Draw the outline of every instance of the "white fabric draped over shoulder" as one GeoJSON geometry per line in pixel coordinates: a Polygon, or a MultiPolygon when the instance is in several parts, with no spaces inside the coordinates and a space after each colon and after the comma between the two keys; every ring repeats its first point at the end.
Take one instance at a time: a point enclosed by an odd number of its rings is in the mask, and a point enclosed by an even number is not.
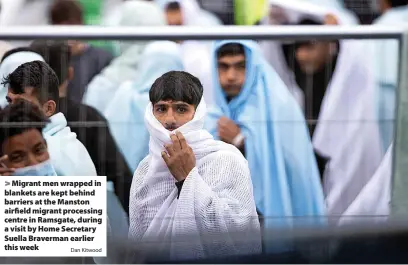
{"type": "Polygon", "coordinates": [[[343,215],[340,221],[340,225],[362,223],[360,224],[375,223],[379,223],[387,221],[390,213],[392,171],[393,159],[393,145],[391,145],[388,150],[382,162],[374,175],[343,215]]]}
{"type": "MultiPolygon", "coordinates": [[[[400,40],[394,39],[386,39],[382,40],[370,40],[368,43],[371,51],[366,53],[368,57],[373,58],[373,66],[377,84],[376,93],[377,111],[381,132],[383,151],[386,152],[392,141],[394,136],[394,124],[396,109],[396,101],[398,81],[399,65],[401,58],[399,53],[400,47],[400,40]]],[[[408,6],[400,6],[402,7],[392,8],[379,17],[373,24],[384,26],[399,26],[408,25],[408,6]]]]}
{"type": "Polygon", "coordinates": [[[48,150],[53,165],[58,176],[97,176],[96,168],[86,148],[77,138],[75,133],[71,131],[70,127],[67,125],[67,121],[63,113],[57,113],[50,117],[50,122],[43,130],[43,135],[47,142],[48,150]]]}
{"type": "MultiPolygon", "coordinates": [[[[317,125],[312,139],[314,148],[322,155],[330,159],[326,167],[324,179],[324,189],[329,215],[342,215],[376,171],[382,159],[381,143],[376,113],[375,98],[375,82],[370,60],[365,55],[367,49],[364,42],[351,40],[341,40],[340,49],[337,60],[335,71],[327,88],[322,103],[317,125]]],[[[296,24],[302,17],[313,18],[323,21],[326,15],[332,14],[336,17],[340,25],[354,24],[353,20],[342,10],[321,6],[297,0],[270,0],[270,3],[281,11],[287,23],[296,24]]],[[[284,81],[297,98],[302,106],[304,105],[302,92],[296,83],[294,74],[287,65],[282,52],[281,43],[277,42],[265,42],[263,48],[269,62],[273,65],[284,81]]]]}
{"type": "Polygon", "coordinates": [[[192,148],[196,158],[196,166],[189,174],[184,182],[178,199],[178,190],[175,184],[176,180],[171,174],[161,156],[165,144],[171,143],[170,132],[166,130],[154,116],[152,104],[147,105],[145,116],[145,123],[150,135],[149,154],[140,164],[135,173],[131,189],[130,204],[130,226],[129,237],[137,242],[155,242],[155,256],[165,247],[171,259],[190,259],[217,256],[256,253],[261,250],[260,227],[255,205],[250,173],[247,162],[240,152],[235,147],[215,140],[203,127],[206,114],[205,101],[201,100],[193,119],[189,122],[177,129],[183,134],[188,144],[192,148]],[[242,236],[243,242],[238,242],[231,237],[234,232],[246,233],[242,236]],[[213,235],[223,235],[215,241],[206,241],[204,237],[213,235]],[[183,235],[188,235],[188,241],[183,241],[183,235]],[[159,242],[170,243],[164,246],[159,242]]]}

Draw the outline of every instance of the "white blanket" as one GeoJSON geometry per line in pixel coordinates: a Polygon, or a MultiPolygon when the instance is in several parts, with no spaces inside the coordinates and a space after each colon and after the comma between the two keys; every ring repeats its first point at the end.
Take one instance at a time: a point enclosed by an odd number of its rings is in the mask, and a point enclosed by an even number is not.
{"type": "Polygon", "coordinates": [[[203,99],[197,109],[194,119],[178,129],[184,136],[196,156],[196,166],[189,174],[184,182],[179,199],[177,199],[178,191],[175,184],[176,180],[170,173],[161,156],[165,144],[171,143],[170,134],[157,120],[152,113],[152,103],[146,108],[145,123],[151,135],[149,147],[150,153],[140,164],[134,175],[131,191],[130,202],[130,225],[129,238],[139,242],[153,241],[155,245],[154,254],[160,253],[160,242],[169,247],[168,254],[171,259],[190,259],[214,256],[247,254],[259,252],[261,248],[259,220],[256,211],[250,174],[247,162],[240,152],[233,146],[214,140],[208,132],[202,129],[206,111],[203,99]],[[231,234],[235,232],[246,232],[241,238],[242,242],[238,242],[231,234]],[[204,242],[203,236],[222,235],[214,241],[204,242]],[[191,236],[187,242],[182,238],[183,234],[191,236]]]}
{"type": "MultiPolygon", "coordinates": [[[[340,40],[340,52],[339,52],[335,71],[325,93],[322,103],[317,125],[312,139],[314,148],[322,155],[330,159],[325,172],[324,181],[324,190],[329,214],[339,216],[343,214],[374,174],[380,164],[382,157],[381,143],[375,105],[375,81],[370,62],[366,55],[367,48],[364,42],[351,40],[340,40]]],[[[269,0],[274,5],[282,9],[288,22],[295,23],[303,17],[311,17],[322,20],[326,14],[334,14],[341,25],[350,24],[351,20],[340,10],[315,6],[311,3],[306,4],[298,0],[269,0]]],[[[268,60],[276,69],[302,106],[304,105],[302,92],[296,83],[293,72],[289,69],[284,59],[280,42],[267,42],[264,47],[268,60]]]]}
{"type": "Polygon", "coordinates": [[[378,223],[387,221],[390,213],[391,191],[393,148],[391,144],[381,164],[375,174],[362,190],[357,198],[353,202],[341,218],[340,223],[342,225],[346,224],[367,223],[378,223]]]}

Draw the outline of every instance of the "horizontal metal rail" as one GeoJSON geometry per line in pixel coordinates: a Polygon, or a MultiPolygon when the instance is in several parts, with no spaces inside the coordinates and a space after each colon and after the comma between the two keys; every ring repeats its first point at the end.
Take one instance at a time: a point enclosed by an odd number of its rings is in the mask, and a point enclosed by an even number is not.
{"type": "Polygon", "coordinates": [[[59,39],[96,40],[206,40],[229,39],[283,40],[301,40],[316,39],[320,40],[329,39],[400,39],[406,27],[354,26],[229,26],[207,27],[176,27],[172,26],[158,27],[114,27],[92,26],[27,26],[23,27],[6,27],[0,28],[0,39],[5,40],[59,39]]]}

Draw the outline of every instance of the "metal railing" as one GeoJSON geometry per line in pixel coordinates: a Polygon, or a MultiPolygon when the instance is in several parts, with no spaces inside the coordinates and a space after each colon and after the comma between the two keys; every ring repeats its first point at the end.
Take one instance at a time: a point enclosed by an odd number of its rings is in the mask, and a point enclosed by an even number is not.
{"type": "Polygon", "coordinates": [[[392,213],[396,215],[408,215],[408,94],[408,27],[353,26],[263,26],[252,27],[244,26],[224,26],[207,28],[199,27],[124,27],[76,26],[56,26],[26,27],[12,27],[0,28],[0,40],[63,39],[92,40],[131,40],[135,41],[148,40],[202,40],[235,39],[276,40],[308,40],[312,39],[319,40],[352,39],[398,39],[401,43],[400,58],[404,58],[400,64],[400,80],[398,89],[394,147],[392,203],[392,213]]]}
{"type": "Polygon", "coordinates": [[[6,27],[0,29],[0,39],[7,40],[57,39],[100,40],[168,40],[172,39],[183,40],[206,40],[229,39],[283,40],[338,39],[400,39],[405,31],[403,27],[358,26],[280,26],[258,26],[254,27],[246,26],[193,27],[173,27],[169,26],[161,27],[112,27],[90,26],[50,26],[30,27],[27,26],[23,27],[6,27]]]}

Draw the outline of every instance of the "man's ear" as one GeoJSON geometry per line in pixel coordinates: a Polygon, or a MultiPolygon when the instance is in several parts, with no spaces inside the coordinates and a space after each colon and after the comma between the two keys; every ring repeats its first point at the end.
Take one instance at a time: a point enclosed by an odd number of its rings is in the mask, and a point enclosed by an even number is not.
{"type": "Polygon", "coordinates": [[[56,113],[56,102],[52,100],[47,101],[43,106],[43,109],[46,116],[49,117],[50,117],[56,113]]]}
{"type": "Polygon", "coordinates": [[[68,69],[68,74],[67,78],[68,76],[68,81],[69,81],[73,80],[74,76],[74,72],[75,74],[74,69],[71,65],[68,69]]]}

